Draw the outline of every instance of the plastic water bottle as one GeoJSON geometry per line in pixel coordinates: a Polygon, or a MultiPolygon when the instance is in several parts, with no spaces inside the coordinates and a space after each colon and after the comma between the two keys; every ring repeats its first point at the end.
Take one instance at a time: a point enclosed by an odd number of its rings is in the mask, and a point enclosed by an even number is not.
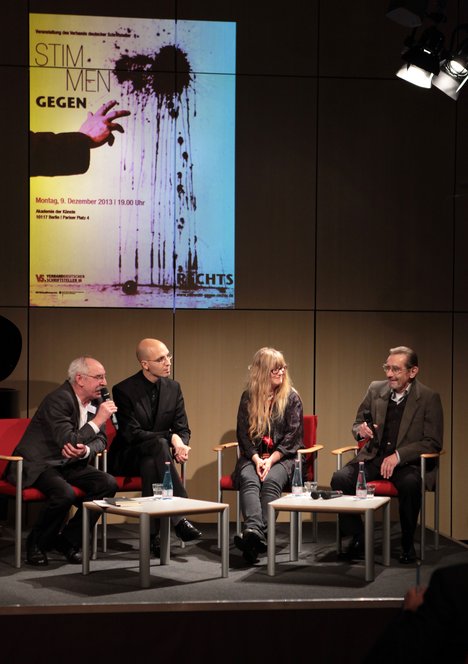
{"type": "Polygon", "coordinates": [[[302,475],[300,461],[297,457],[295,463],[294,472],[292,482],[292,494],[295,496],[302,496],[303,489],[302,486],[302,475]]]}
{"type": "Polygon", "coordinates": [[[173,497],[173,486],[171,474],[170,462],[165,462],[166,467],[164,476],[163,481],[163,493],[162,495],[163,499],[169,499],[173,497]]]}
{"type": "Polygon", "coordinates": [[[367,499],[367,484],[365,474],[364,466],[364,462],[359,462],[359,468],[356,485],[356,497],[360,499],[367,499]]]}

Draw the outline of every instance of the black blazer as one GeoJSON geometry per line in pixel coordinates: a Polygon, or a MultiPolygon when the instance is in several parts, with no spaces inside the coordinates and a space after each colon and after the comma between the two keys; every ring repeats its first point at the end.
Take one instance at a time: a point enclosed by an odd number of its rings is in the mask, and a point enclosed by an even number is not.
{"type": "Polygon", "coordinates": [[[169,439],[173,433],[177,433],[185,444],[189,443],[190,433],[181,387],[178,382],[169,378],[159,377],[160,385],[158,408],[155,418],[153,419],[151,400],[145,385],[146,380],[141,371],[115,385],[113,389],[113,398],[117,407],[117,417],[119,429],[109,452],[109,466],[113,472],[124,473],[125,451],[131,446],[140,445],[155,438],[155,434],[169,439]]]}
{"type": "MultiPolygon", "coordinates": [[[[401,464],[409,464],[418,465],[420,461],[420,454],[441,452],[443,444],[443,413],[440,395],[418,381],[414,380],[411,387],[399,429],[397,444],[396,448],[400,456],[401,464]]],[[[353,427],[353,435],[358,438],[357,428],[364,420],[364,410],[370,410],[374,423],[378,425],[376,441],[371,440],[362,447],[358,454],[350,463],[356,463],[369,460],[376,456],[378,449],[378,445],[385,420],[391,392],[387,381],[374,381],[370,385],[362,403],[360,404],[353,427]]],[[[433,488],[434,478],[430,471],[427,476],[427,488],[433,488]]]]}
{"type": "Polygon", "coordinates": [[[371,664],[376,661],[380,664],[427,664],[445,662],[452,664],[464,664],[468,655],[468,605],[467,601],[468,587],[468,562],[436,569],[432,575],[422,603],[416,611],[404,610],[386,628],[363,660],[361,664],[371,664]]]}
{"type": "Polygon", "coordinates": [[[88,170],[90,162],[90,148],[91,142],[88,136],[80,132],[69,132],[56,134],[49,132],[30,132],[30,176],[49,176],[81,174],[88,170]]]}
{"type": "MultiPolygon", "coordinates": [[[[14,450],[13,455],[20,455],[24,457],[23,468],[23,486],[28,487],[32,485],[43,471],[52,466],[62,466],[69,463],[85,465],[93,461],[95,455],[106,448],[106,435],[103,429],[97,435],[93,428],[86,422],[83,427],[79,428],[80,413],[76,395],[69,382],[65,381],[62,385],[45,397],[32,419],[19,443],[14,450]],[[61,453],[63,447],[66,442],[86,444],[90,449],[90,454],[87,458],[76,461],[71,461],[64,458],[61,453]]],[[[7,480],[15,484],[15,476],[11,469],[7,469],[7,480]]]]}

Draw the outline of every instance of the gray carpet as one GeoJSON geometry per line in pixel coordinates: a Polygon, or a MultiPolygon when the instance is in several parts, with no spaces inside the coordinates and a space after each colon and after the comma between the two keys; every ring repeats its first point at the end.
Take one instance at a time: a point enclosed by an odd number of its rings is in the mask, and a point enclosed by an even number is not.
{"type": "MultiPolygon", "coordinates": [[[[379,533],[376,533],[376,579],[368,584],[364,580],[364,562],[350,564],[337,560],[335,549],[335,528],[333,523],[319,523],[319,542],[312,543],[311,523],[304,525],[303,548],[298,562],[289,562],[288,524],[278,524],[276,577],[268,577],[265,556],[253,568],[246,565],[237,549],[231,545],[229,578],[221,578],[220,555],[216,545],[216,527],[210,524],[198,524],[205,534],[202,540],[182,547],[173,536],[170,565],[160,567],[158,559],[151,559],[151,588],[139,589],[137,525],[109,526],[109,546],[106,555],[99,551],[97,561],[91,561],[91,574],[82,576],[81,566],[70,565],[58,554],[50,553],[48,567],[39,569],[24,564],[20,571],[13,567],[13,548],[12,533],[5,528],[0,531],[0,612],[5,613],[9,607],[34,607],[103,605],[108,606],[153,604],[178,604],[255,602],[270,603],[323,602],[336,604],[366,600],[377,601],[390,606],[400,602],[408,587],[415,583],[416,565],[402,566],[397,561],[399,537],[397,523],[392,526],[392,564],[387,569],[381,565],[379,533]]],[[[435,567],[468,561],[468,546],[441,536],[439,551],[435,551],[432,545],[432,533],[428,531],[426,558],[421,568],[421,583],[426,583],[435,567]]]]}

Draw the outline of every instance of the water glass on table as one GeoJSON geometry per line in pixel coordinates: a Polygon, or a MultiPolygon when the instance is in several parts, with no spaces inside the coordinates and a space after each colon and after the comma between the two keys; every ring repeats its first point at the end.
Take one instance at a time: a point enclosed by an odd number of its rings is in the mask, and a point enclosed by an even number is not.
{"type": "Polygon", "coordinates": [[[153,483],[152,487],[153,489],[153,495],[154,499],[162,499],[163,489],[163,484],[161,483],[153,483]]]}
{"type": "Polygon", "coordinates": [[[317,482],[313,481],[305,481],[304,484],[304,492],[303,492],[306,497],[311,497],[311,492],[313,491],[317,491],[317,482]]]}
{"type": "Polygon", "coordinates": [[[369,485],[368,483],[367,488],[367,498],[374,498],[375,494],[375,486],[373,485],[369,485]]]}

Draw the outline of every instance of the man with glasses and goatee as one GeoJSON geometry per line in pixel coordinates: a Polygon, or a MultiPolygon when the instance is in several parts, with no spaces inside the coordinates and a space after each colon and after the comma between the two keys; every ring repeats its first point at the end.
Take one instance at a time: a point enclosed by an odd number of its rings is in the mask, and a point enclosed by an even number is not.
{"type": "MultiPolygon", "coordinates": [[[[190,449],[189,445],[190,433],[182,392],[178,382],[170,378],[172,357],[164,343],[156,339],[146,338],[139,342],[136,351],[137,359],[141,367],[139,372],[117,384],[113,389],[113,397],[118,408],[117,415],[119,428],[109,453],[109,468],[114,475],[139,475],[142,480],[142,496],[153,496],[153,483],[162,483],[166,467],[166,462],[170,462],[174,496],[188,497],[175,464],[187,462],[190,449]]],[[[172,517],[176,535],[185,542],[200,538],[202,533],[183,517],[172,517]]],[[[157,521],[152,519],[151,547],[154,555],[160,555],[160,546],[157,521]]]]}
{"type": "MultiPolygon", "coordinates": [[[[405,345],[390,349],[388,358],[382,366],[387,380],[372,382],[358,410],[352,430],[357,441],[367,440],[359,452],[344,468],[334,473],[331,482],[332,488],[351,495],[355,493],[356,480],[360,461],[364,462],[366,480],[388,479],[394,484],[398,492],[402,551],[399,559],[402,564],[415,563],[414,535],[421,505],[421,488],[420,455],[424,453],[439,453],[443,444],[443,415],[440,396],[417,380],[419,370],[417,354],[405,345]]],[[[343,514],[339,516],[341,535],[353,536],[345,555],[350,559],[364,556],[363,524],[359,515],[343,514]]],[[[430,472],[426,476],[428,486],[435,481],[434,474],[430,472]]]]}
{"type": "MultiPolygon", "coordinates": [[[[105,449],[107,441],[105,431],[106,422],[117,410],[112,400],[103,401],[101,390],[107,386],[104,367],[99,361],[85,355],[72,361],[68,370],[68,380],[43,399],[13,454],[23,456],[23,487],[35,487],[47,497],[47,502],[26,541],[27,556],[26,563],[36,566],[46,566],[48,562],[47,552],[55,549],[65,556],[70,564],[79,564],[83,561],[80,550],[82,542],[82,505],[67,523],[71,507],[76,504],[76,498],[72,485],[85,492],[84,502],[114,496],[117,486],[114,477],[92,466],[96,455],[105,449]]],[[[7,479],[16,485],[16,477],[12,463],[7,472],[7,479]]],[[[91,528],[99,516],[97,512],[90,515],[91,528]]]]}

